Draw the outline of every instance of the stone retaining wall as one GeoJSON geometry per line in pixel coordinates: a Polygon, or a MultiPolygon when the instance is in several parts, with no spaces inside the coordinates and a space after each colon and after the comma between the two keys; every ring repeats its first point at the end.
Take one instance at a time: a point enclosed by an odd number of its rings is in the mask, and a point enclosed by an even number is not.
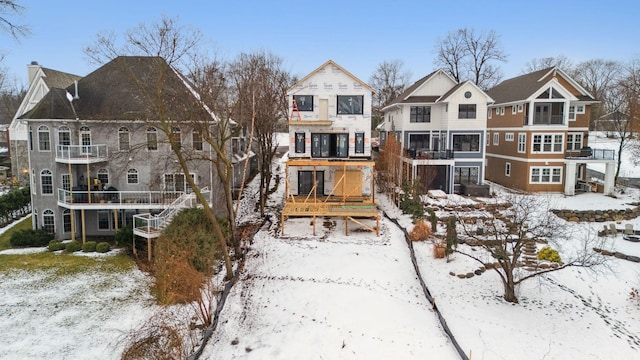
{"type": "Polygon", "coordinates": [[[583,211],[569,210],[551,210],[555,215],[567,221],[574,222],[606,222],[628,220],[634,219],[640,216],[640,208],[637,203],[630,204],[633,208],[629,208],[622,210],[587,210],[583,211]]]}

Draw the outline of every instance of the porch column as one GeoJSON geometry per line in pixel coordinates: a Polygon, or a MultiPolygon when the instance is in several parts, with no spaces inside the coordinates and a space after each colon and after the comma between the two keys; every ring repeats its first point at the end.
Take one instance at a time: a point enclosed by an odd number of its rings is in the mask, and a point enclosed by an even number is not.
{"type": "Polygon", "coordinates": [[[604,181],[604,192],[603,190],[604,195],[613,195],[614,191],[615,179],[615,169],[616,165],[614,161],[611,161],[606,163],[604,181]]]}
{"type": "Polygon", "coordinates": [[[572,162],[567,162],[565,165],[565,188],[564,195],[575,195],[576,175],[576,163],[572,162]]]}

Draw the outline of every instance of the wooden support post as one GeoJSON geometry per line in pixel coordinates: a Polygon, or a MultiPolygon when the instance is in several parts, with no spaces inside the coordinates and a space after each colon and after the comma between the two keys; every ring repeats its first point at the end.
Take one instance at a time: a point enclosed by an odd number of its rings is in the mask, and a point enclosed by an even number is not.
{"type": "Polygon", "coordinates": [[[313,234],[315,237],[316,233],[316,217],[317,216],[313,215],[313,219],[312,223],[313,229],[313,234]]]}
{"type": "Polygon", "coordinates": [[[379,216],[376,216],[376,235],[379,236],[379,216]]]}
{"type": "Polygon", "coordinates": [[[117,233],[118,229],[118,210],[116,209],[113,210],[114,214],[115,226],[115,230],[117,233]]]}
{"type": "Polygon", "coordinates": [[[152,256],[151,250],[152,252],[151,238],[149,238],[147,239],[148,249],[148,260],[151,264],[152,256]]]}
{"type": "Polygon", "coordinates": [[[82,243],[83,245],[86,241],[86,233],[85,214],[85,210],[83,209],[81,209],[81,220],[82,238],[82,243]]]}
{"type": "Polygon", "coordinates": [[[137,235],[133,234],[132,239],[133,248],[133,252],[134,256],[136,256],[137,257],[136,242],[135,240],[136,236],[137,235]]]}
{"type": "Polygon", "coordinates": [[[285,217],[284,212],[281,216],[281,235],[284,235],[284,225],[285,217]]]}
{"type": "Polygon", "coordinates": [[[345,216],[345,235],[348,235],[348,218],[349,217],[345,216]]]}

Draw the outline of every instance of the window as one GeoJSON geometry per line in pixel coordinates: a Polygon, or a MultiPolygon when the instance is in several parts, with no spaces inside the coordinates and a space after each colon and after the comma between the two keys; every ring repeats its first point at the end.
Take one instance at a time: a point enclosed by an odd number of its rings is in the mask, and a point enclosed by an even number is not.
{"type": "Polygon", "coordinates": [[[299,111],[312,111],[314,110],[313,101],[313,96],[309,95],[293,95],[293,101],[295,101],[299,111]]]}
{"type": "Polygon", "coordinates": [[[305,140],[306,136],[305,133],[295,133],[295,153],[305,153],[306,149],[305,148],[305,140]]]}
{"type": "Polygon", "coordinates": [[[569,115],[568,113],[569,120],[575,120],[575,106],[569,106],[569,115]]]}
{"type": "MultiPolygon", "coordinates": [[[[192,192],[191,188],[188,183],[184,174],[182,173],[167,173],[169,174],[164,174],[163,178],[164,186],[164,191],[172,192],[176,191],[180,192],[191,193],[192,192]]],[[[190,176],[195,182],[196,177],[194,173],[191,173],[190,176]]]]}
{"type": "Polygon", "coordinates": [[[507,162],[505,164],[505,176],[510,177],[511,171],[511,163],[507,162]]]}
{"type": "Polygon", "coordinates": [[[311,138],[312,152],[311,156],[314,157],[337,158],[346,158],[348,155],[348,134],[340,134],[312,133],[311,138]]]}
{"type": "Polygon", "coordinates": [[[120,127],[118,131],[118,136],[119,142],[118,149],[121,151],[128,151],[130,146],[130,138],[129,129],[125,127],[120,127]]]}
{"type": "Polygon", "coordinates": [[[177,127],[173,127],[172,130],[171,134],[174,144],[175,142],[175,147],[177,150],[181,149],[181,132],[180,128],[177,127]]]}
{"type": "Polygon", "coordinates": [[[43,126],[38,127],[38,138],[39,150],[42,151],[50,151],[51,149],[50,136],[49,129],[47,126],[41,125],[43,126]]]}
{"type": "Polygon", "coordinates": [[[478,152],[480,149],[480,135],[476,134],[463,134],[459,135],[452,135],[453,141],[453,151],[478,152]]]}
{"type": "Polygon", "coordinates": [[[129,169],[127,172],[127,183],[130,184],[138,184],[139,180],[138,175],[138,171],[135,169],[129,169]]]}
{"type": "Polygon", "coordinates": [[[358,154],[364,154],[364,133],[355,133],[355,153],[358,154]]]}
{"type": "Polygon", "coordinates": [[[553,153],[562,152],[563,146],[563,134],[533,134],[532,152],[542,152],[553,153]]]}
{"type": "Polygon", "coordinates": [[[558,184],[561,183],[562,171],[562,167],[552,167],[548,166],[546,167],[531,167],[530,183],[554,183],[558,184]]]}
{"type": "Polygon", "coordinates": [[[514,133],[505,133],[505,141],[508,141],[513,142],[514,140],[514,133]]]}
{"type": "Polygon", "coordinates": [[[345,96],[341,95],[337,95],[337,115],[348,114],[363,114],[363,96],[359,96],[349,95],[345,96]]]}
{"type": "Polygon", "coordinates": [[[466,183],[477,184],[479,180],[479,167],[455,167],[454,172],[454,184],[466,183]]]}
{"type": "Polygon", "coordinates": [[[430,122],[431,110],[430,106],[410,106],[410,123],[426,123],[430,122]]]}
{"type": "Polygon", "coordinates": [[[40,174],[41,178],[41,190],[42,194],[53,194],[53,178],[52,173],[50,170],[46,169],[42,170],[40,174]]]}
{"type": "Polygon", "coordinates": [[[459,104],[458,118],[461,119],[475,119],[476,117],[476,104],[459,104]]]}
{"type": "Polygon", "coordinates": [[[32,151],[33,151],[33,130],[31,126],[29,128],[29,140],[28,138],[29,144],[29,150],[32,151]]]}
{"type": "Polygon", "coordinates": [[[486,146],[490,146],[491,133],[488,131],[487,130],[486,137],[486,146]]]}
{"type": "Polygon", "coordinates": [[[517,107],[518,106],[514,105],[512,107],[512,114],[516,114],[517,112],[517,107]]]}
{"type": "Polygon", "coordinates": [[[526,151],[526,133],[519,133],[518,136],[518,153],[525,153],[526,151]]]}
{"type": "Polygon", "coordinates": [[[83,126],[82,128],[81,126],[79,133],[81,148],[81,153],[84,154],[90,154],[91,152],[91,132],[89,128],[85,126],[83,126]]]}
{"type": "Polygon", "coordinates": [[[107,169],[103,168],[102,168],[97,171],[97,178],[101,184],[108,184],[109,182],[109,173],[107,169]]]}
{"type": "Polygon", "coordinates": [[[192,139],[193,149],[198,151],[202,151],[203,149],[203,141],[200,133],[194,130],[192,133],[192,139]]]}
{"type": "Polygon", "coordinates": [[[69,191],[71,190],[70,181],[70,175],[68,174],[62,174],[62,188],[67,191],[69,191]]]}
{"type": "Polygon", "coordinates": [[[584,105],[577,105],[576,108],[576,113],[579,114],[583,114],[585,113],[585,109],[584,105]]]}
{"type": "Polygon", "coordinates": [[[54,234],[55,232],[55,216],[53,211],[49,209],[47,209],[43,211],[43,231],[44,229],[47,233],[54,234]]]}
{"type": "Polygon", "coordinates": [[[409,148],[412,149],[430,149],[430,135],[428,134],[409,134],[409,148]]]}
{"type": "Polygon", "coordinates": [[[487,115],[488,119],[491,119],[492,117],[493,109],[488,109],[488,111],[487,115]]]}
{"type": "Polygon", "coordinates": [[[98,230],[110,230],[110,211],[108,210],[99,210],[98,213],[98,230]]]}
{"type": "Polygon", "coordinates": [[[70,209],[65,209],[63,212],[62,216],[63,218],[63,232],[67,233],[71,232],[71,218],[70,209]]]}
{"type": "Polygon", "coordinates": [[[518,104],[517,107],[518,114],[519,113],[523,112],[523,104],[518,104]]]}
{"type": "Polygon", "coordinates": [[[71,145],[71,136],[70,129],[66,126],[60,126],[58,129],[58,144],[61,145],[67,146],[71,145]]]}
{"type": "Polygon", "coordinates": [[[500,115],[504,115],[505,113],[505,107],[501,107],[499,108],[500,112],[500,115]]]}
{"type": "MultiPolygon", "coordinates": [[[[305,195],[313,193],[314,187],[314,171],[298,171],[298,195],[305,195]]],[[[316,171],[315,174],[315,193],[318,195],[324,195],[324,171],[316,171]]]]}
{"type": "Polygon", "coordinates": [[[496,131],[493,135],[493,145],[499,145],[499,133],[497,132],[496,131]]]}
{"type": "Polygon", "coordinates": [[[158,146],[157,129],[153,127],[149,127],[146,132],[147,138],[147,150],[152,151],[158,150],[158,146]]]}
{"type": "Polygon", "coordinates": [[[564,103],[558,102],[552,103],[536,103],[535,106],[534,121],[534,125],[559,125],[563,124],[564,103]]]}
{"type": "Polygon", "coordinates": [[[468,99],[471,98],[472,94],[470,91],[466,91],[464,94],[464,97],[468,99]]]}
{"type": "Polygon", "coordinates": [[[582,148],[582,144],[583,134],[581,133],[571,133],[567,134],[567,150],[579,150],[582,148]]]}

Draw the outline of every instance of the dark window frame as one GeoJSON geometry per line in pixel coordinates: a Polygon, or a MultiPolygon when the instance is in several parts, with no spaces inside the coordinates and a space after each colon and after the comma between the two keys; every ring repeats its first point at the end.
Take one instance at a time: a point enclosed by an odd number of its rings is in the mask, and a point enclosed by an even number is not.
{"type": "Polygon", "coordinates": [[[348,158],[349,133],[311,133],[311,158],[348,158]]]}
{"type": "Polygon", "coordinates": [[[430,123],[431,115],[431,106],[410,106],[410,123],[430,123]]]}
{"type": "Polygon", "coordinates": [[[459,104],[458,117],[460,119],[476,119],[477,113],[477,108],[476,104],[459,104]]]}
{"type": "Polygon", "coordinates": [[[364,154],[364,140],[365,134],[362,132],[359,132],[355,133],[355,153],[358,154],[364,154]]]}
{"type": "Polygon", "coordinates": [[[295,153],[300,154],[302,154],[306,152],[305,142],[306,138],[306,133],[302,132],[296,132],[294,136],[295,136],[295,153]]]}
{"type": "Polygon", "coordinates": [[[336,109],[337,115],[362,115],[364,108],[364,96],[360,95],[337,95],[336,109]]]}
{"type": "Polygon", "coordinates": [[[313,104],[314,99],[313,95],[293,95],[293,99],[296,103],[298,107],[298,111],[305,112],[313,111],[314,109],[314,102],[313,104]]]}
{"type": "Polygon", "coordinates": [[[454,151],[465,152],[480,152],[480,134],[452,134],[452,146],[454,151]],[[467,144],[465,143],[469,143],[469,150],[463,149],[463,144],[467,144]],[[456,139],[461,139],[457,144],[456,139]],[[473,138],[477,139],[477,141],[474,141],[473,138]]]}
{"type": "MultiPolygon", "coordinates": [[[[298,173],[298,195],[307,195],[312,190],[313,186],[313,170],[299,170],[298,173]]],[[[316,195],[324,196],[324,171],[315,171],[316,187],[316,195]]]]}

